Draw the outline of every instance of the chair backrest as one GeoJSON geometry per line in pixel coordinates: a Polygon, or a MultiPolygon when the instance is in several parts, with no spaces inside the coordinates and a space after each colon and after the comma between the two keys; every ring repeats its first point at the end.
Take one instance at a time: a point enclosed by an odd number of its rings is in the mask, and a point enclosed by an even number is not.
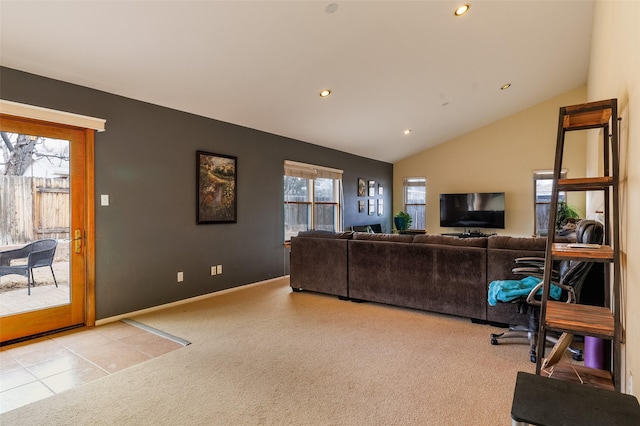
{"type": "MultiPolygon", "coordinates": [[[[571,286],[574,290],[577,301],[580,302],[580,294],[585,280],[594,262],[572,260],[570,261],[562,261],[558,266],[558,271],[560,279],[560,283],[566,285],[571,286]]],[[[603,240],[604,231],[602,223],[592,220],[581,220],[576,227],[576,238],[578,243],[597,244],[601,244],[603,240]]]]}
{"type": "Polygon", "coordinates": [[[57,241],[53,239],[46,239],[33,242],[31,252],[29,256],[28,264],[30,268],[46,266],[51,266],[57,245],[57,241]]]}
{"type": "Polygon", "coordinates": [[[578,243],[598,244],[602,244],[603,240],[604,229],[602,224],[594,220],[581,220],[576,226],[576,239],[578,243]]]}
{"type": "Polygon", "coordinates": [[[377,233],[382,233],[382,225],[380,224],[371,224],[369,225],[357,225],[351,226],[351,230],[355,232],[377,233]]]}
{"type": "Polygon", "coordinates": [[[362,232],[373,233],[373,231],[369,225],[353,225],[355,226],[351,226],[351,230],[355,232],[362,232]]]}

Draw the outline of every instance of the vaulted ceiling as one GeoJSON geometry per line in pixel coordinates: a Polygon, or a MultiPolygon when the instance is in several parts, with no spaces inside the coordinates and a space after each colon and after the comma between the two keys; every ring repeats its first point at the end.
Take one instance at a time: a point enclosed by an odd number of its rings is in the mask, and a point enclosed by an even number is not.
{"type": "Polygon", "coordinates": [[[0,1],[0,65],[244,126],[383,161],[394,162],[488,124],[587,83],[594,1],[330,1],[0,1]],[[454,17],[454,8],[465,2],[471,5],[467,15],[454,17]],[[318,92],[331,89],[331,95],[323,99],[318,92]]]}

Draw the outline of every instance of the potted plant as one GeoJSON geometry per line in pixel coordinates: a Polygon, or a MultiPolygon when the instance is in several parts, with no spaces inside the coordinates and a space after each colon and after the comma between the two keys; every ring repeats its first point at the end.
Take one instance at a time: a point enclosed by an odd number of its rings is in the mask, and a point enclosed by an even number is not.
{"type": "Polygon", "coordinates": [[[401,211],[394,216],[394,222],[396,229],[400,232],[409,229],[412,222],[412,218],[408,213],[401,211]]]}
{"type": "Polygon", "coordinates": [[[569,205],[564,201],[560,201],[558,205],[558,211],[556,219],[556,230],[562,230],[567,224],[576,222],[580,218],[579,214],[575,208],[569,205]]]}

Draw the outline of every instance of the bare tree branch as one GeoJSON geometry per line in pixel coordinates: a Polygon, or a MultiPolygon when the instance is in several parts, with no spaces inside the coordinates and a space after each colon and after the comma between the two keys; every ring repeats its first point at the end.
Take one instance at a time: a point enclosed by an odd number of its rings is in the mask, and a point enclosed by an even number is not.
{"type": "Polygon", "coordinates": [[[0,132],[0,136],[4,142],[9,152],[13,152],[14,150],[14,148],[11,142],[7,133],[5,132],[0,132]]]}
{"type": "Polygon", "coordinates": [[[67,150],[59,152],[52,152],[44,146],[46,138],[7,132],[0,132],[0,136],[4,144],[0,143],[4,159],[4,163],[0,163],[4,168],[4,174],[12,176],[23,176],[33,164],[42,159],[46,159],[52,166],[56,166],[56,160],[58,160],[58,167],[65,162],[69,162],[69,154],[67,150]]]}
{"type": "Polygon", "coordinates": [[[5,168],[5,175],[14,176],[22,176],[28,168],[28,167],[32,165],[35,160],[33,154],[35,149],[37,138],[32,138],[29,136],[20,134],[18,136],[5,168]]]}

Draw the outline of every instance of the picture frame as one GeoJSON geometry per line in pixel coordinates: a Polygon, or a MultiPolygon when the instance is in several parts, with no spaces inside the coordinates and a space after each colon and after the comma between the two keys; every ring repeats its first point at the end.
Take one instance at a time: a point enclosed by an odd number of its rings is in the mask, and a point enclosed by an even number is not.
{"type": "Polygon", "coordinates": [[[358,203],[358,211],[359,213],[363,213],[365,210],[365,204],[364,200],[359,200],[358,203]]]}
{"type": "Polygon", "coordinates": [[[379,216],[383,216],[384,212],[384,203],[382,198],[381,198],[376,201],[378,201],[377,204],[378,204],[377,209],[377,215],[379,216]]]}
{"type": "Polygon", "coordinates": [[[364,197],[366,194],[366,184],[365,179],[361,178],[358,178],[357,191],[358,198],[359,197],[364,197]]]}
{"type": "Polygon", "coordinates": [[[369,181],[368,182],[368,195],[371,196],[375,196],[375,181],[371,180],[369,181]]]}
{"type": "Polygon", "coordinates": [[[379,183],[378,186],[378,195],[383,195],[384,193],[384,188],[382,183],[379,183]]]}
{"type": "Polygon", "coordinates": [[[237,157],[201,151],[196,151],[196,158],[196,219],[198,224],[237,223],[237,157]]]}
{"type": "Polygon", "coordinates": [[[375,200],[373,199],[369,199],[368,202],[368,215],[374,215],[375,213],[375,200]]]}

